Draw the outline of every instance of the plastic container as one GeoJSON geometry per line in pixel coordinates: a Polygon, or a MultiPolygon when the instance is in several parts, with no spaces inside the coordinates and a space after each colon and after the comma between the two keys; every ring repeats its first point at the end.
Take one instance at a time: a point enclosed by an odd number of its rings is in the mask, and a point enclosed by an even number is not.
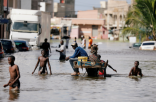
{"type": "Polygon", "coordinates": [[[88,61],[88,57],[82,56],[80,57],[78,57],[78,61],[81,61],[82,59],[82,62],[87,62],[88,61]]]}

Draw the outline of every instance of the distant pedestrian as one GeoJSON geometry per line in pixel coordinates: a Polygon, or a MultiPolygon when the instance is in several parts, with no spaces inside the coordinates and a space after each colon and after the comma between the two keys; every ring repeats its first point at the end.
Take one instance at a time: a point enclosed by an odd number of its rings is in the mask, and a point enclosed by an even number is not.
{"type": "Polygon", "coordinates": [[[49,49],[51,54],[51,50],[50,45],[47,41],[48,41],[46,37],[45,40],[43,41],[46,41],[42,44],[42,48],[45,52],[45,55],[48,56],[49,56],[49,49]]]}
{"type": "Polygon", "coordinates": [[[69,41],[69,39],[66,39],[66,49],[68,49],[69,41]]]}
{"type": "Polygon", "coordinates": [[[86,40],[84,36],[83,37],[82,44],[82,48],[85,49],[86,49],[86,40]]]}
{"type": "Polygon", "coordinates": [[[60,58],[59,59],[60,61],[65,60],[66,56],[66,48],[64,44],[64,41],[62,39],[60,43],[61,47],[60,45],[60,50],[56,50],[56,52],[60,52],[60,58]]]}
{"type": "Polygon", "coordinates": [[[38,57],[38,60],[34,70],[32,73],[33,75],[35,71],[39,64],[40,63],[39,71],[38,72],[39,76],[41,74],[48,74],[47,67],[46,66],[47,62],[49,67],[50,73],[50,75],[52,75],[51,66],[50,65],[49,58],[45,55],[45,51],[43,49],[41,52],[42,56],[38,57]]]}
{"type": "Polygon", "coordinates": [[[131,70],[129,74],[129,76],[136,76],[140,75],[142,77],[143,76],[142,71],[139,67],[138,69],[139,63],[139,61],[135,61],[134,64],[134,66],[131,70]]]}
{"type": "Polygon", "coordinates": [[[89,42],[88,49],[92,49],[91,48],[93,41],[90,36],[89,38],[89,42]]]}
{"type": "Polygon", "coordinates": [[[81,35],[81,43],[83,39],[83,35],[81,35]]]}
{"type": "Polygon", "coordinates": [[[75,36],[74,42],[77,43],[77,38],[75,36]]]}
{"type": "Polygon", "coordinates": [[[14,56],[10,56],[9,58],[8,56],[8,62],[10,66],[9,65],[10,79],[7,85],[6,83],[3,87],[5,87],[10,86],[9,90],[18,91],[20,88],[20,80],[19,82],[20,74],[19,67],[18,66],[14,64],[15,58],[14,56]]]}

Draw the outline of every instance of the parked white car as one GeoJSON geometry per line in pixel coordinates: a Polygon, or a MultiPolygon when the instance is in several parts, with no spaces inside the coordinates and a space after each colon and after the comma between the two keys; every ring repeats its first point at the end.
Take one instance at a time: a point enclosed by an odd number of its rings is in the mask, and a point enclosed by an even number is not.
{"type": "Polygon", "coordinates": [[[156,50],[156,41],[147,41],[143,42],[139,49],[142,50],[156,50]]]}

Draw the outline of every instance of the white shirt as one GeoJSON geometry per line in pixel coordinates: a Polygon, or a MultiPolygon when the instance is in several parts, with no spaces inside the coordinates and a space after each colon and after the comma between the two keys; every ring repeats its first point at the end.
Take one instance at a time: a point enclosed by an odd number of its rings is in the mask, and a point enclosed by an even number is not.
{"type": "Polygon", "coordinates": [[[86,41],[84,38],[82,41],[82,47],[85,47],[85,45],[84,45],[86,41]]]}
{"type": "Polygon", "coordinates": [[[64,50],[62,53],[66,55],[66,49],[65,45],[61,45],[60,50],[60,51],[64,50]]]}

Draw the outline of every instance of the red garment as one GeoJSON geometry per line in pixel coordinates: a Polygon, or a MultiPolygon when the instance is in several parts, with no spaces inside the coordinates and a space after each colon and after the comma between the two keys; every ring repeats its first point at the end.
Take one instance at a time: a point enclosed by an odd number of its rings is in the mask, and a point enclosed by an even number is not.
{"type": "MultiPolygon", "coordinates": [[[[97,74],[102,75],[104,75],[104,69],[103,72],[98,71],[100,72],[97,74]]],[[[106,62],[102,60],[101,60],[101,62],[106,62]]]]}

